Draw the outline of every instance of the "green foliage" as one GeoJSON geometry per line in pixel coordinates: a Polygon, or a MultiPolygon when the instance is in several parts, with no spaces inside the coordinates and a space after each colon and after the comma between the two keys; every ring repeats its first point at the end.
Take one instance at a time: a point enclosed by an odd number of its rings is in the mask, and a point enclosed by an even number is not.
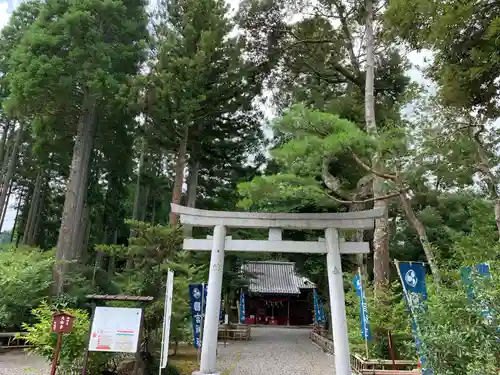
{"type": "Polygon", "coordinates": [[[1,233],[0,234],[0,245],[7,244],[11,242],[11,239],[12,231],[5,231],[1,233]]]}
{"type": "MultiPolygon", "coordinates": [[[[403,359],[414,359],[416,355],[415,345],[410,330],[410,322],[405,303],[402,295],[399,281],[395,281],[389,288],[380,292],[376,299],[373,293],[373,289],[369,285],[365,286],[365,292],[368,309],[369,320],[373,339],[369,344],[369,358],[389,358],[388,331],[392,332],[394,347],[398,358],[403,359]]],[[[359,304],[359,298],[356,294],[351,281],[349,289],[346,293],[346,312],[348,324],[349,340],[353,352],[366,356],[365,342],[361,335],[361,326],[359,304]]]]}
{"type": "MultiPolygon", "coordinates": [[[[418,217],[426,227],[429,238],[436,250],[435,253],[446,266],[454,268],[466,261],[474,258],[483,261],[493,258],[492,253],[496,248],[495,240],[498,235],[495,228],[493,205],[478,195],[466,192],[458,193],[447,193],[439,194],[433,191],[423,192],[429,189],[422,189],[422,192],[413,197],[414,206],[418,209],[418,217]],[[468,246],[466,251],[462,249],[461,242],[477,243],[473,246],[468,246]],[[479,236],[471,236],[473,229],[483,234],[479,236]],[[488,245],[480,242],[488,240],[488,245]]],[[[390,250],[394,257],[402,261],[426,261],[418,237],[413,229],[406,220],[400,220],[395,231],[391,232],[390,250]]],[[[405,215],[397,210],[396,215],[405,215]]]]}
{"type": "Polygon", "coordinates": [[[0,287],[2,291],[0,299],[0,329],[18,330],[22,322],[32,322],[31,310],[39,305],[43,299],[47,296],[52,284],[52,268],[54,264],[54,256],[52,252],[43,252],[38,249],[26,248],[11,249],[0,251],[0,287]]]}
{"type": "Polygon", "coordinates": [[[353,160],[351,153],[364,154],[376,146],[374,140],[361,131],[355,124],[336,115],[309,108],[303,104],[299,104],[286,111],[283,116],[274,122],[274,128],[283,140],[276,148],[271,151],[273,159],[279,166],[279,173],[255,178],[250,182],[240,184],[238,188],[242,199],[239,204],[242,208],[275,211],[295,211],[303,207],[316,207],[321,210],[335,207],[337,202],[328,196],[328,190],[324,189],[324,181],[325,163],[329,170],[335,170],[336,183],[339,191],[344,189],[348,191],[356,186],[357,181],[362,177],[363,173],[353,160]],[[340,170],[350,164],[352,167],[346,174],[341,176],[340,170]]]}
{"type": "Polygon", "coordinates": [[[477,200],[470,205],[471,217],[469,220],[471,230],[469,235],[463,233],[456,236],[453,249],[455,253],[455,258],[462,264],[466,264],[470,265],[474,264],[491,262],[492,260],[497,259],[500,252],[500,245],[498,242],[498,234],[496,227],[494,213],[491,203],[483,200],[477,200]]]}
{"type": "Polygon", "coordinates": [[[162,370],[162,373],[164,373],[167,375],[182,375],[180,371],[177,368],[177,367],[169,363],[168,362],[167,367],[165,370],[162,370]]]}
{"type": "Polygon", "coordinates": [[[500,355],[498,350],[499,328],[500,285],[498,281],[498,262],[490,262],[490,271],[493,278],[473,277],[474,302],[468,299],[465,287],[460,279],[458,272],[449,272],[448,277],[449,281],[444,285],[429,285],[429,298],[427,302],[427,312],[418,317],[425,348],[425,359],[429,366],[436,374],[443,375],[461,374],[470,375],[479,374],[490,375],[497,374],[500,363],[500,355]],[[482,302],[492,314],[492,320],[486,321],[481,312],[482,302]]]}
{"type": "MultiPolygon", "coordinates": [[[[60,361],[60,367],[59,371],[64,374],[71,374],[75,371],[81,370],[82,361],[85,347],[88,339],[89,321],[89,314],[84,310],[62,308],[63,311],[76,317],[74,323],[72,332],[68,334],[64,334],[61,348],[60,361]]],[[[52,359],[57,340],[57,334],[52,333],[52,316],[55,312],[60,311],[57,307],[44,302],[38,307],[32,310],[32,314],[36,318],[36,322],[32,324],[24,323],[22,328],[28,335],[23,336],[32,347],[29,349],[31,353],[38,355],[44,358],[48,361],[52,359]]],[[[106,368],[109,359],[109,355],[100,353],[95,353],[90,357],[89,368],[89,374],[94,375],[100,374],[102,370],[106,368]]]]}
{"type": "Polygon", "coordinates": [[[474,1],[406,0],[391,0],[387,13],[387,25],[392,28],[392,36],[407,42],[413,48],[426,48],[435,53],[427,74],[439,83],[441,93],[447,104],[461,108],[477,108],[488,117],[495,118],[499,115],[498,96],[498,73],[500,62],[498,55],[500,28],[500,8],[497,2],[491,2],[487,0],[474,1]]]}
{"type": "Polygon", "coordinates": [[[366,151],[370,144],[369,140],[366,136],[354,123],[335,115],[308,108],[303,104],[294,106],[281,117],[274,125],[275,130],[284,135],[290,140],[277,149],[273,150],[273,156],[291,172],[300,175],[320,175],[323,159],[351,151],[361,149],[366,151]]]}
{"type": "Polygon", "coordinates": [[[274,212],[293,212],[305,206],[311,206],[326,207],[335,205],[333,201],[327,197],[321,186],[321,182],[312,177],[300,177],[293,174],[279,174],[267,176],[256,177],[250,182],[245,182],[238,185],[238,191],[242,198],[237,205],[243,209],[254,211],[256,210],[274,212]]]}
{"type": "Polygon", "coordinates": [[[120,255],[123,257],[128,255],[134,259],[133,267],[116,274],[114,280],[124,294],[150,296],[155,297],[155,301],[147,306],[145,310],[145,333],[153,347],[160,344],[164,305],[165,288],[168,268],[174,271],[174,282],[173,307],[171,321],[171,341],[177,343],[191,340],[190,317],[188,289],[189,283],[196,282],[201,271],[199,267],[193,265],[189,254],[181,250],[182,238],[182,229],[130,221],[136,237],[130,238],[130,245],[127,253],[120,255]]]}
{"type": "Polygon", "coordinates": [[[36,20],[26,32],[11,57],[9,82],[12,92],[8,105],[26,115],[30,113],[40,116],[47,114],[50,104],[53,110],[65,104],[73,104],[67,109],[75,109],[73,105],[82,101],[81,96],[85,90],[95,93],[108,93],[117,94],[127,74],[135,73],[136,65],[144,51],[141,47],[141,43],[129,43],[130,38],[135,38],[142,30],[142,39],[146,36],[146,21],[144,7],[141,0],[129,3],[117,0],[103,2],[91,0],[79,1],[54,1],[50,0],[42,7],[36,20]],[[142,21],[142,29],[138,25],[142,21]]]}

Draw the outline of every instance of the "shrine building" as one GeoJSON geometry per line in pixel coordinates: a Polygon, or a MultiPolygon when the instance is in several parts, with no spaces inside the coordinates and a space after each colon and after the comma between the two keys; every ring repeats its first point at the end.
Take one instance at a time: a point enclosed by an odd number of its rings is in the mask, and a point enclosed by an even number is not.
{"type": "Polygon", "coordinates": [[[306,278],[297,274],[295,270],[295,263],[291,262],[271,261],[246,262],[242,267],[244,271],[252,275],[249,282],[248,290],[245,295],[245,324],[284,325],[299,326],[312,325],[314,317],[313,292],[316,285],[306,278]]]}

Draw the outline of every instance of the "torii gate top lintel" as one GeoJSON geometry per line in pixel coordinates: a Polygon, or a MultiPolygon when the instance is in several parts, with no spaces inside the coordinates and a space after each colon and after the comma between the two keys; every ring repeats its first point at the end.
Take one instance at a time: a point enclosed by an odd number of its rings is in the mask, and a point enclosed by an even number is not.
{"type": "Polygon", "coordinates": [[[336,228],[339,229],[372,229],[374,226],[374,220],[378,218],[384,217],[385,213],[383,209],[375,209],[360,211],[337,213],[269,213],[218,211],[205,210],[182,206],[172,203],[171,208],[174,213],[180,214],[180,220],[182,224],[204,227],[212,227],[218,225],[222,225],[227,227],[250,228],[316,229],[336,228]]]}

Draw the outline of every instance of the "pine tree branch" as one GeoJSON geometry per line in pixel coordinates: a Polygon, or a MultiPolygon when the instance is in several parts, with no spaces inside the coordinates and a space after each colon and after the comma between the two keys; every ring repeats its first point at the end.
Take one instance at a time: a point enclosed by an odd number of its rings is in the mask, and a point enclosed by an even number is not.
{"type": "Polygon", "coordinates": [[[362,161],[360,157],[358,157],[353,151],[351,154],[356,162],[364,169],[369,172],[379,177],[396,182],[398,178],[394,175],[378,172],[374,170],[362,161]]]}
{"type": "Polygon", "coordinates": [[[325,195],[339,203],[346,204],[363,204],[382,200],[386,200],[395,197],[400,196],[403,192],[407,190],[408,189],[403,189],[402,191],[391,193],[383,196],[377,197],[373,197],[368,199],[362,200],[343,200],[336,197],[330,194],[326,193],[325,194],[325,195]]]}
{"type": "MultiPolygon", "coordinates": [[[[360,77],[355,75],[350,71],[343,66],[336,62],[330,61],[332,65],[333,69],[360,88],[360,89],[364,89],[364,82],[360,78],[360,77]]],[[[301,44],[305,46],[313,44],[329,43],[333,43],[333,41],[326,39],[316,39],[304,40],[289,30],[284,30],[289,34],[295,39],[295,42],[291,44],[288,48],[292,48],[293,46],[301,44]]],[[[309,48],[309,52],[312,52],[309,48]]]]}
{"type": "Polygon", "coordinates": [[[345,36],[346,40],[346,45],[352,65],[357,75],[360,76],[360,67],[359,62],[355,55],[354,48],[353,38],[347,21],[347,17],[345,13],[345,5],[341,2],[335,2],[335,6],[339,15],[342,27],[342,30],[345,36]]]}

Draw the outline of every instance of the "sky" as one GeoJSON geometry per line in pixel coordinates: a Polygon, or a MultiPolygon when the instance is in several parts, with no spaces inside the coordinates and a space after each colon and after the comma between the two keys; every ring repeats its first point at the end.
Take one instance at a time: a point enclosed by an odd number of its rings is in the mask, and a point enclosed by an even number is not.
{"type": "MultiPolygon", "coordinates": [[[[416,82],[430,86],[432,84],[428,81],[424,79],[421,70],[426,64],[426,59],[431,58],[431,53],[428,51],[419,52],[415,51],[410,51],[408,57],[413,66],[408,72],[409,76],[416,82]]],[[[2,29],[8,22],[11,13],[23,0],[0,0],[0,29],[2,29]]],[[[15,218],[15,210],[13,207],[16,203],[17,197],[11,196],[4,223],[2,230],[5,231],[12,229],[15,218]]],[[[263,111],[268,119],[272,117],[273,113],[272,108],[264,105],[263,111]]],[[[228,4],[234,9],[240,0],[227,0],[228,4]]],[[[154,6],[157,0],[150,0],[150,6],[154,6]]]]}

